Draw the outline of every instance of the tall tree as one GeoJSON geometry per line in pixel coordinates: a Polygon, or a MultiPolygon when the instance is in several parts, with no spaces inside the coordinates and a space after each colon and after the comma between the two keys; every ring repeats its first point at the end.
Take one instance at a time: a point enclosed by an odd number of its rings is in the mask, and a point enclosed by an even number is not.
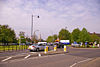
{"type": "Polygon", "coordinates": [[[14,30],[13,30],[7,25],[0,25],[0,42],[7,43],[11,42],[9,43],[15,42],[16,38],[16,36],[14,30]]]}
{"type": "Polygon", "coordinates": [[[74,29],[71,36],[71,40],[78,42],[79,40],[79,36],[81,31],[77,28],[78,29],[74,29]]]}
{"type": "Polygon", "coordinates": [[[47,40],[45,41],[49,42],[53,42],[53,36],[48,36],[47,40]]]}
{"type": "Polygon", "coordinates": [[[85,29],[84,27],[80,33],[79,38],[81,42],[85,43],[86,41],[90,41],[90,36],[87,30],[86,31],[86,27],[85,29]]]}
{"type": "Polygon", "coordinates": [[[60,38],[58,39],[65,40],[70,40],[70,32],[69,31],[65,29],[61,29],[58,36],[60,38]]]}

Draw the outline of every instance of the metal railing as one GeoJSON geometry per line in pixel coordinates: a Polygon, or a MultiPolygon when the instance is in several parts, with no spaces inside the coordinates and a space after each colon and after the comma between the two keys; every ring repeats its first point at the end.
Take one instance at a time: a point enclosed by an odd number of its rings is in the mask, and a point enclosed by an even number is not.
{"type": "Polygon", "coordinates": [[[20,45],[16,43],[0,43],[0,52],[13,51],[19,51],[28,49],[28,47],[29,45],[24,44],[20,44],[20,45]]]}

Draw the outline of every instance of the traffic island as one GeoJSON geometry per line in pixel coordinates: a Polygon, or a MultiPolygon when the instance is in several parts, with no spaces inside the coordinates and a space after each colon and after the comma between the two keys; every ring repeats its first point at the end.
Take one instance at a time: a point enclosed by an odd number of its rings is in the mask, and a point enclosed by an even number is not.
{"type": "Polygon", "coordinates": [[[38,55],[41,54],[41,56],[52,55],[61,54],[65,54],[69,52],[59,51],[49,51],[46,53],[43,52],[38,54],[38,55]]]}

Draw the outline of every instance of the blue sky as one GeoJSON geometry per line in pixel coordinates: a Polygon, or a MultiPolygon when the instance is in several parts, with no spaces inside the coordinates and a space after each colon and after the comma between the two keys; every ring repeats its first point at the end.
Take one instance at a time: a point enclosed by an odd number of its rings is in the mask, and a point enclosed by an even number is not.
{"type": "Polygon", "coordinates": [[[58,34],[59,31],[63,28],[67,27],[67,28],[71,33],[73,29],[78,28],[81,30],[84,26],[89,32],[95,32],[100,33],[100,4],[100,0],[0,0],[0,24],[7,24],[16,31],[17,37],[19,32],[20,31],[24,31],[26,35],[26,36],[30,36],[31,28],[31,16],[33,13],[34,17],[34,30],[40,30],[35,33],[38,35],[41,33],[43,39],[44,39],[48,38],[46,37],[53,34],[58,34]],[[39,18],[35,17],[38,15],[41,17],[39,18]]]}

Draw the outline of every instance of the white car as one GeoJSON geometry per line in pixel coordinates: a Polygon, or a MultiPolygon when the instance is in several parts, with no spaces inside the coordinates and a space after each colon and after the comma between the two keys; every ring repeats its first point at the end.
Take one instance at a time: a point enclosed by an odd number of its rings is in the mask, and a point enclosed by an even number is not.
{"type": "MultiPolygon", "coordinates": [[[[30,46],[27,48],[31,51],[35,51],[44,50],[45,46],[46,45],[40,44],[34,44],[30,46]]],[[[49,47],[48,48],[49,50],[49,47]]]]}
{"type": "Polygon", "coordinates": [[[79,44],[73,44],[72,42],[71,46],[75,47],[79,47],[81,45],[79,44]]]}

